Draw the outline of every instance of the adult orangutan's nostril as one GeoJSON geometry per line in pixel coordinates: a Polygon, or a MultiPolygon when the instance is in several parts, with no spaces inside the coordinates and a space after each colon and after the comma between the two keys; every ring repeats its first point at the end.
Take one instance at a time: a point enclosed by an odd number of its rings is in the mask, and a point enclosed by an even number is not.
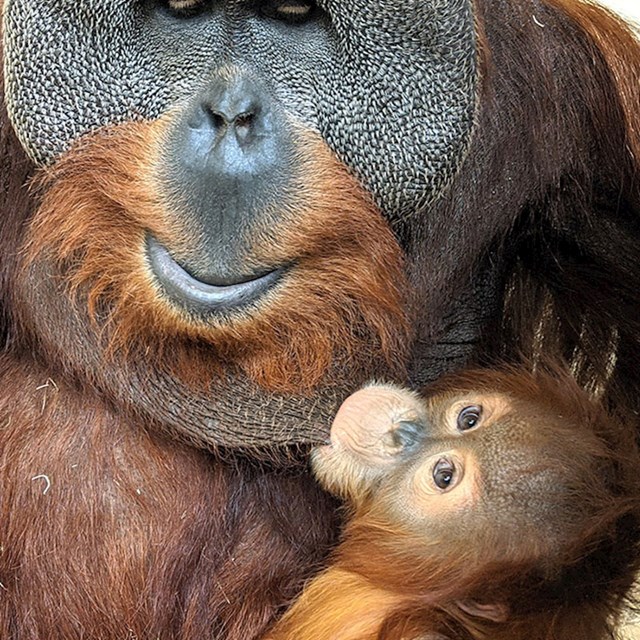
{"type": "Polygon", "coordinates": [[[211,112],[210,119],[214,129],[215,130],[221,131],[227,128],[227,121],[226,117],[222,114],[217,112],[211,112]]]}

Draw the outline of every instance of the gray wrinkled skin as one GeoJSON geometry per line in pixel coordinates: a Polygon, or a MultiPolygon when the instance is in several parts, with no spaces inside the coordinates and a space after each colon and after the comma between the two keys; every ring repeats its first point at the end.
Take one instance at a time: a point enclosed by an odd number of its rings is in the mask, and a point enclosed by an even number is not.
{"type": "Polygon", "coordinates": [[[10,117],[27,152],[38,164],[51,164],[78,137],[101,126],[139,118],[155,118],[172,105],[201,91],[221,66],[230,64],[250,69],[268,84],[290,114],[318,132],[372,192],[388,217],[397,218],[419,209],[435,197],[454,175],[469,144],[476,105],[476,46],[470,0],[318,0],[324,15],[303,25],[290,25],[261,15],[255,4],[239,0],[218,1],[207,13],[190,19],[173,17],[155,0],[6,0],[4,11],[5,80],[10,117]]]}

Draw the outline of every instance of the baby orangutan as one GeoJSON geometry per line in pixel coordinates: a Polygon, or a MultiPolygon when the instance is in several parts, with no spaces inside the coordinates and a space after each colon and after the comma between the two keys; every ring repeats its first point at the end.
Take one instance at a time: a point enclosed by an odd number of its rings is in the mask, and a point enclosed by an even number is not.
{"type": "Polygon", "coordinates": [[[311,465],[324,488],[345,499],[353,512],[331,566],[308,584],[303,594],[268,636],[269,640],[437,640],[597,640],[610,637],[636,573],[638,554],[631,541],[638,524],[638,464],[633,435],[613,420],[566,375],[531,374],[521,370],[493,371],[479,370],[447,377],[422,397],[397,387],[372,385],[348,397],[337,414],[331,432],[331,443],[314,451],[311,465]]]}

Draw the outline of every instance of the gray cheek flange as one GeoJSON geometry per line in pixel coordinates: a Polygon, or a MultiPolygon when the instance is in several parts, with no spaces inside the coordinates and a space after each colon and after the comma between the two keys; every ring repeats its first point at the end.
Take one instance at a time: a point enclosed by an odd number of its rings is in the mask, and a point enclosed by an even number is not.
{"type": "Polygon", "coordinates": [[[153,56],[135,45],[139,41],[140,17],[126,1],[114,0],[109,4],[96,0],[77,2],[69,0],[10,0],[5,7],[3,31],[5,97],[11,121],[28,155],[39,165],[51,164],[77,138],[102,126],[133,119],[154,117],[162,113],[168,103],[168,88],[151,81],[149,70],[153,68],[153,56]]]}
{"type": "Polygon", "coordinates": [[[79,137],[102,126],[138,119],[154,119],[175,103],[197,94],[221,65],[234,64],[251,68],[272,86],[273,92],[291,115],[317,131],[372,193],[381,207],[391,219],[413,214],[434,200],[458,170],[469,143],[475,115],[478,76],[471,0],[386,0],[365,7],[360,0],[318,0],[329,16],[321,24],[297,31],[251,15],[241,0],[227,0],[210,19],[180,22],[153,12],[145,3],[132,0],[7,0],[4,10],[4,63],[6,100],[11,121],[27,153],[39,165],[51,164],[79,137]]]}

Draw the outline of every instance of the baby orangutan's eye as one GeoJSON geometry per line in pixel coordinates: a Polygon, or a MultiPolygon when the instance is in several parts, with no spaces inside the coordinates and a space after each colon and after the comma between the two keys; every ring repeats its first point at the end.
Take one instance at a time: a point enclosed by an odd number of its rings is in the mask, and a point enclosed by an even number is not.
{"type": "Polygon", "coordinates": [[[476,428],[480,423],[482,415],[482,407],[479,405],[471,405],[473,406],[468,406],[462,409],[458,415],[457,420],[457,429],[461,432],[465,432],[476,428]]]}
{"type": "Polygon", "coordinates": [[[433,467],[432,475],[434,484],[440,491],[444,492],[453,488],[458,482],[460,477],[460,473],[455,464],[450,458],[440,458],[433,467]]]}

